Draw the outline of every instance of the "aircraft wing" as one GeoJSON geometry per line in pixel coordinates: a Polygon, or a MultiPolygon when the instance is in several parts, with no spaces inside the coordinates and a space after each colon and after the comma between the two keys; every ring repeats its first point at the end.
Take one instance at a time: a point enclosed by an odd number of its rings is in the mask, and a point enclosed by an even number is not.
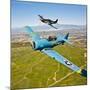
{"type": "Polygon", "coordinates": [[[49,24],[50,26],[56,29],[58,28],[55,27],[51,24],[49,24]]]}
{"type": "Polygon", "coordinates": [[[43,49],[42,52],[46,54],[56,60],[69,68],[78,73],[81,73],[81,69],[77,66],[68,60],[69,59],[64,58],[64,57],[53,50],[51,49],[43,49]]]}
{"type": "Polygon", "coordinates": [[[26,25],[25,30],[31,38],[33,41],[40,39],[41,39],[39,35],[30,28],[32,27],[27,26],[26,25]]]}

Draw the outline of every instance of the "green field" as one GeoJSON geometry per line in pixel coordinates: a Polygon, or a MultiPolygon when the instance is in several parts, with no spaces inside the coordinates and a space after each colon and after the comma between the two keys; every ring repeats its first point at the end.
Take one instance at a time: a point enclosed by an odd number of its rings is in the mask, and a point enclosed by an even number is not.
{"type": "MultiPolygon", "coordinates": [[[[17,44],[10,44],[12,45],[11,50],[11,86],[12,90],[24,88],[35,88],[52,87],[66,86],[79,85],[86,85],[87,83],[87,78],[82,76],[81,75],[74,72],[65,66],[59,63],[55,60],[42,53],[39,51],[34,51],[28,44],[23,46],[21,44],[20,46],[17,44]]],[[[86,57],[84,57],[84,53],[87,52],[83,49],[85,48],[72,47],[66,44],[64,45],[60,45],[54,48],[53,49],[71,61],[78,66],[82,68],[86,68],[86,57]]]]}

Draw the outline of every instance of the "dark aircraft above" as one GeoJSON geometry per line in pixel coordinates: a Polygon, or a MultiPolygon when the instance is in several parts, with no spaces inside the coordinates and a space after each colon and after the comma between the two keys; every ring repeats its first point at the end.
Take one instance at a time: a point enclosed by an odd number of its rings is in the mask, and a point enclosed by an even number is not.
{"type": "Polygon", "coordinates": [[[57,19],[54,21],[50,19],[46,19],[44,18],[40,15],[37,15],[40,17],[40,21],[47,24],[56,29],[58,29],[52,25],[55,24],[58,22],[58,19],[57,19]]]}
{"type": "Polygon", "coordinates": [[[68,41],[69,33],[67,33],[67,34],[63,36],[59,35],[60,36],[52,37],[50,35],[49,39],[41,38],[40,37],[37,33],[33,32],[34,31],[30,28],[32,27],[26,26],[25,29],[26,31],[29,35],[31,39],[30,41],[31,45],[34,50],[38,50],[43,53],[51,57],[60,63],[64,65],[69,68],[75,72],[80,73],[78,74],[82,74],[81,75],[86,77],[87,75],[87,71],[78,67],[78,66],[74,64],[66,58],[61,55],[53,50],[51,49],[54,47],[58,45],[64,45],[64,43],[67,43],[71,45],[72,44],[68,41]]]}

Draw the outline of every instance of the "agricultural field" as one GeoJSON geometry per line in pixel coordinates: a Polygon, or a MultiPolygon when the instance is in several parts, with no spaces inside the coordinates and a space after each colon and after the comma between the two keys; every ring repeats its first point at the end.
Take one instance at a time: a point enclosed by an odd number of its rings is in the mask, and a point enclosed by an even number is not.
{"type": "MultiPolygon", "coordinates": [[[[55,60],[44,54],[39,51],[34,51],[29,44],[30,43],[25,44],[13,43],[11,45],[11,86],[12,90],[20,89],[25,88],[38,88],[57,87],[68,86],[85,85],[87,84],[87,78],[82,76],[71,70],[65,66],[59,63],[55,60]]],[[[86,66],[87,59],[85,55],[86,51],[85,49],[81,47],[81,48],[76,46],[72,46],[65,44],[64,45],[60,45],[53,48],[56,51],[71,61],[78,66],[82,68],[86,68],[87,64],[86,66]]]]}

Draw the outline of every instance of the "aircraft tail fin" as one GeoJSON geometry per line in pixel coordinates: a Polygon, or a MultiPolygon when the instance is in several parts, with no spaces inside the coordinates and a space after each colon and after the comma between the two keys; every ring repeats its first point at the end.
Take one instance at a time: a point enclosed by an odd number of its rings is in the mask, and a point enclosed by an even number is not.
{"type": "Polygon", "coordinates": [[[56,21],[53,22],[56,23],[58,22],[58,20],[57,18],[56,21]]]}
{"type": "Polygon", "coordinates": [[[60,43],[64,44],[65,42],[71,45],[73,44],[68,40],[69,34],[68,32],[65,36],[61,35],[57,36],[57,42],[60,43]]]}
{"type": "Polygon", "coordinates": [[[71,45],[73,44],[68,40],[69,34],[68,32],[64,37],[64,39],[63,40],[67,43],[71,45]]]}
{"type": "Polygon", "coordinates": [[[69,34],[70,33],[67,33],[64,38],[64,39],[68,40],[69,34]]]}

